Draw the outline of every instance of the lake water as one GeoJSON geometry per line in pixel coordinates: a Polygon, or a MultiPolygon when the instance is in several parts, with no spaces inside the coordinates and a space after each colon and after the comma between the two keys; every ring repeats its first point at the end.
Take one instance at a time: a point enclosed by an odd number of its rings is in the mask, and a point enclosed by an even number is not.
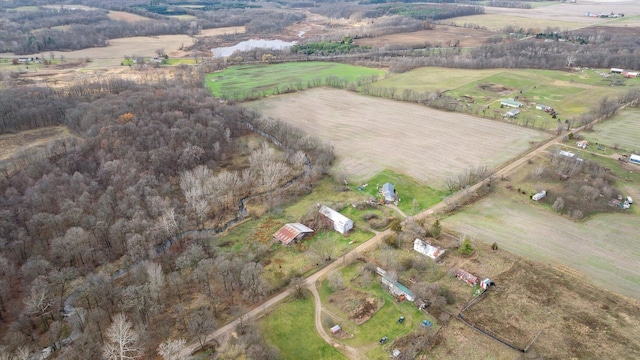
{"type": "Polygon", "coordinates": [[[278,40],[251,39],[239,43],[233,46],[227,47],[221,47],[210,49],[214,57],[227,57],[233,54],[236,50],[245,51],[251,50],[257,48],[267,48],[277,50],[281,50],[290,47],[296,43],[295,41],[289,42],[278,40]]]}

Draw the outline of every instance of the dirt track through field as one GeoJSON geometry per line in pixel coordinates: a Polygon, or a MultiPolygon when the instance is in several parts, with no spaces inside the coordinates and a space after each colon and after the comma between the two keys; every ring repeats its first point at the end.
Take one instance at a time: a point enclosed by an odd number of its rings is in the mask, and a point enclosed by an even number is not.
{"type": "Polygon", "coordinates": [[[544,140],[548,135],[539,131],[464,114],[435,110],[421,105],[359,95],[348,91],[325,88],[319,88],[287,95],[273,97],[246,104],[267,116],[295,126],[333,145],[338,159],[334,167],[337,173],[342,173],[355,180],[366,180],[386,168],[409,175],[418,181],[436,187],[442,187],[447,177],[458,174],[469,168],[482,165],[495,166],[505,162],[530,148],[531,144],[544,140]]]}

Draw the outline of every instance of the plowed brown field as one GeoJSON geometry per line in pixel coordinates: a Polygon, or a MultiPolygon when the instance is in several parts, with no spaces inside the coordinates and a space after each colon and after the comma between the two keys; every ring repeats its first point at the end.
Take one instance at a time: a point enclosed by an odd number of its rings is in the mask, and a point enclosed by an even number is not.
{"type": "Polygon", "coordinates": [[[320,88],[302,92],[269,98],[245,104],[250,108],[260,111],[266,116],[291,124],[333,145],[338,159],[333,168],[353,180],[365,180],[386,168],[411,176],[420,182],[436,187],[442,187],[447,177],[458,174],[468,168],[483,165],[496,166],[527,150],[531,145],[548,137],[544,132],[463,114],[435,110],[421,105],[359,95],[352,92],[325,88],[320,88]]]}

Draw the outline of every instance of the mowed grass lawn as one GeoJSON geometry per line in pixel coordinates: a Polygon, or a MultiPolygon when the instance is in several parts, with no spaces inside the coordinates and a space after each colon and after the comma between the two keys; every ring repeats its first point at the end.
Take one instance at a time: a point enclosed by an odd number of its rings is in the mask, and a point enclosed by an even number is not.
{"type": "Polygon", "coordinates": [[[310,294],[308,298],[296,300],[290,300],[281,304],[260,321],[260,325],[262,332],[268,341],[280,350],[281,359],[285,360],[314,359],[339,360],[346,359],[340,352],[325,342],[316,332],[314,318],[314,305],[310,294]]]}
{"type": "Polygon", "coordinates": [[[617,147],[627,152],[640,151],[640,109],[636,108],[629,108],[619,113],[613,118],[601,123],[595,125],[592,132],[582,132],[581,134],[592,144],[598,143],[606,145],[610,148],[617,147]]]}
{"type": "Polygon", "coordinates": [[[319,81],[321,85],[325,85],[327,78],[334,77],[350,83],[366,77],[381,78],[386,74],[383,70],[343,64],[323,62],[290,62],[292,63],[247,65],[233,66],[221,71],[207,75],[205,79],[205,85],[215,96],[238,100],[249,98],[255,98],[312,87],[313,83],[319,81]]]}
{"type": "Polygon", "coordinates": [[[500,248],[532,260],[551,265],[563,264],[579,271],[587,281],[621,294],[640,299],[640,243],[637,236],[640,231],[640,217],[632,212],[625,214],[602,214],[594,216],[582,222],[575,222],[535,204],[527,198],[512,199],[505,189],[498,189],[495,193],[458,213],[442,220],[443,227],[471,236],[475,240],[491,244],[495,241],[500,248]]]}

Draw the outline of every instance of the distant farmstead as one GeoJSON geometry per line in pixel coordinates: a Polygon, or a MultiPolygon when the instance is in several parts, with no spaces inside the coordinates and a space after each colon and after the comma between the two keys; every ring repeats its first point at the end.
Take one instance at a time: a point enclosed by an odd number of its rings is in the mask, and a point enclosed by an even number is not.
{"type": "Polygon", "coordinates": [[[434,260],[436,260],[444,254],[446,250],[431,245],[420,239],[414,239],[414,250],[424,255],[425,255],[434,260]]]}
{"type": "Polygon", "coordinates": [[[280,241],[284,245],[289,245],[294,242],[302,239],[306,235],[313,232],[313,230],[306,226],[300,223],[288,223],[278,230],[273,236],[275,240],[280,241]]]}
{"type": "Polygon", "coordinates": [[[339,232],[344,235],[350,231],[353,227],[353,221],[345,216],[334,210],[324,205],[322,205],[319,210],[319,213],[323,215],[332,221],[334,230],[339,232]]]}

